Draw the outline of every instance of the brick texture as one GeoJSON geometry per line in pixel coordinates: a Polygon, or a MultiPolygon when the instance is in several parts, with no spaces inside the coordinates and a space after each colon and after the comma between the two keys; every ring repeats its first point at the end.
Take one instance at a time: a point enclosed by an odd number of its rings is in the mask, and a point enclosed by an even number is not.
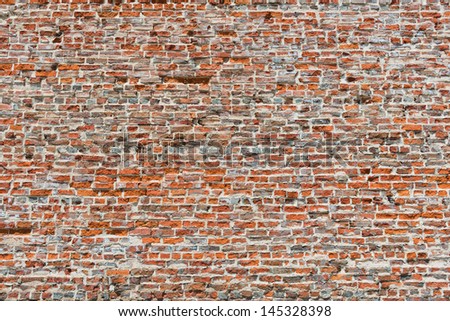
{"type": "Polygon", "coordinates": [[[188,0],[0,0],[0,298],[11,300],[252,300],[314,299],[365,300],[447,300],[450,296],[450,141],[450,61],[449,57],[450,11],[447,0],[188,0]]]}

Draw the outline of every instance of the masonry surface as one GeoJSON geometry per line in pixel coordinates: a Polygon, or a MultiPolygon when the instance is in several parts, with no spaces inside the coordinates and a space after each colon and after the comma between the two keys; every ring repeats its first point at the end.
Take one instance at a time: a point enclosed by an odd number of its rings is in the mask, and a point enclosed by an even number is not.
{"type": "Polygon", "coordinates": [[[0,0],[0,299],[13,300],[383,300],[447,300],[450,296],[450,158],[449,68],[450,10],[447,1],[384,1],[366,0],[338,1],[180,1],[92,1],[0,0]]]}

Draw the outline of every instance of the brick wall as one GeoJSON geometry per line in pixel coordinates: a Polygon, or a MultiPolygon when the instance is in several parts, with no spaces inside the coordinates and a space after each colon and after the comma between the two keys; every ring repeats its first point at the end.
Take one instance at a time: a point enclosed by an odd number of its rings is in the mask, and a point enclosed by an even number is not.
{"type": "Polygon", "coordinates": [[[0,298],[13,300],[108,299],[341,299],[345,300],[448,299],[450,294],[450,253],[449,72],[450,9],[448,1],[360,0],[154,0],[126,1],[80,0],[0,0],[0,298]]]}

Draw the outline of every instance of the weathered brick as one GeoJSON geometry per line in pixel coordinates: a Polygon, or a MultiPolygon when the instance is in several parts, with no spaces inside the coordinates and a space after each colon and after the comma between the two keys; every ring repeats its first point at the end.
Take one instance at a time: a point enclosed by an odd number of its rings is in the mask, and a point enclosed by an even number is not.
{"type": "Polygon", "coordinates": [[[449,265],[450,177],[448,147],[450,131],[448,65],[450,12],[447,0],[421,3],[415,0],[232,0],[182,1],[166,0],[132,1],[115,0],[29,1],[0,0],[0,92],[0,298],[11,300],[164,300],[307,300],[445,300],[450,296],[449,265]]]}

